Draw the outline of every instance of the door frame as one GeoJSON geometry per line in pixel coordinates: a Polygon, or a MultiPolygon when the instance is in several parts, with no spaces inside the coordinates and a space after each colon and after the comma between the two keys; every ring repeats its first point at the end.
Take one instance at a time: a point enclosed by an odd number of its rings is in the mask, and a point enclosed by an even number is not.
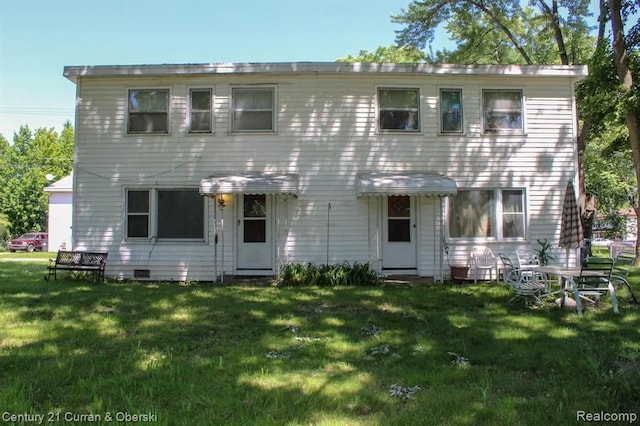
{"type": "Polygon", "coordinates": [[[249,276],[275,275],[275,249],[276,245],[275,236],[275,196],[272,194],[254,194],[257,195],[265,195],[266,199],[266,244],[269,250],[269,267],[265,268],[242,268],[241,263],[240,244],[249,244],[241,241],[243,234],[240,228],[243,224],[244,216],[244,199],[245,195],[255,195],[253,194],[245,194],[241,193],[236,195],[235,205],[237,206],[234,216],[234,238],[235,246],[234,255],[235,259],[234,264],[234,275],[249,276]]]}
{"type": "Polygon", "coordinates": [[[413,259],[412,266],[385,266],[385,255],[388,236],[388,203],[390,195],[385,195],[380,197],[379,213],[380,227],[379,237],[380,251],[380,268],[383,273],[406,274],[418,274],[419,270],[419,240],[420,218],[419,209],[420,201],[418,196],[412,195],[408,195],[410,202],[410,235],[413,240],[406,244],[413,247],[412,254],[413,259]]]}

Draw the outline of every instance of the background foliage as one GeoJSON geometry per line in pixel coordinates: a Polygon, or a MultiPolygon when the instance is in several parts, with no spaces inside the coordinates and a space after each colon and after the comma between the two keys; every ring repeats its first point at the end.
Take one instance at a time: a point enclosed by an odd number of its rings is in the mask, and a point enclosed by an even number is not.
{"type": "Polygon", "coordinates": [[[7,239],[10,235],[14,237],[26,232],[47,230],[48,196],[43,189],[53,181],[67,176],[71,171],[72,167],[74,143],[74,133],[71,123],[66,122],[60,135],[54,129],[40,128],[33,132],[25,125],[15,134],[11,144],[0,134],[0,180],[3,184],[0,188],[0,239],[7,239]]]}

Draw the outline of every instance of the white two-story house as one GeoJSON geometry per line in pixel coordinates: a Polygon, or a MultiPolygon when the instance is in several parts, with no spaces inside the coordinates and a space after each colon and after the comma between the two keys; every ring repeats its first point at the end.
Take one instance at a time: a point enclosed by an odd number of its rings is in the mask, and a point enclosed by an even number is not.
{"type": "Polygon", "coordinates": [[[63,74],[77,86],[76,140],[74,166],[73,249],[109,251],[107,276],[130,279],[219,281],[224,275],[274,275],[283,263],[367,262],[383,274],[400,273],[439,278],[448,275],[442,241],[451,245],[450,262],[466,263],[470,247],[482,245],[511,254],[519,247],[536,246],[536,239],[558,240],[562,203],[567,182],[577,176],[575,139],[578,131],[574,84],[588,73],[583,66],[467,66],[410,64],[260,63],[115,66],[68,66],[63,74]]]}

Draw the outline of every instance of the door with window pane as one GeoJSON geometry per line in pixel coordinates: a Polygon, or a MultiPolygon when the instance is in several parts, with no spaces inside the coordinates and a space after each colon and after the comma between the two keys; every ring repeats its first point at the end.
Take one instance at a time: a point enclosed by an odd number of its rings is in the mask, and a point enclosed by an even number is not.
{"type": "Polygon", "coordinates": [[[414,197],[398,195],[399,196],[389,196],[383,199],[383,224],[382,265],[384,269],[415,269],[417,265],[416,247],[415,204],[414,197]]]}
{"type": "Polygon", "coordinates": [[[237,269],[242,270],[246,273],[252,273],[249,271],[260,271],[264,273],[265,270],[271,271],[273,268],[273,252],[271,230],[271,197],[264,194],[248,194],[240,196],[237,225],[238,225],[238,250],[237,269]]]}

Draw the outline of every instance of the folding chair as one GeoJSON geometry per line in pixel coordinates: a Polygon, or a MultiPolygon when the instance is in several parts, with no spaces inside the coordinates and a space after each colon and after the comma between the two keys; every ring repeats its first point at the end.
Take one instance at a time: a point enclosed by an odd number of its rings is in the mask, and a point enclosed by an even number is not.
{"type": "Polygon", "coordinates": [[[611,277],[613,266],[613,259],[609,258],[589,257],[581,270],[580,276],[575,284],[579,297],[596,305],[598,305],[602,295],[609,293],[611,297],[614,312],[618,312],[617,301],[615,293],[615,289],[611,281],[611,277]]]}
{"type": "Polygon", "coordinates": [[[640,305],[640,302],[635,295],[627,279],[630,272],[636,261],[636,257],[633,251],[621,251],[615,258],[612,273],[610,279],[614,286],[618,288],[625,286],[630,292],[633,302],[640,305]]]}
{"type": "Polygon", "coordinates": [[[516,250],[516,255],[519,267],[522,271],[523,278],[527,280],[532,280],[540,284],[544,284],[549,289],[551,283],[549,277],[543,273],[530,270],[531,267],[541,266],[537,250],[533,249],[521,248],[516,250]]]}
{"type": "Polygon", "coordinates": [[[515,267],[511,259],[503,253],[497,253],[504,267],[503,272],[504,278],[504,282],[510,285],[515,292],[515,296],[508,301],[510,302],[520,297],[524,298],[525,300],[532,299],[541,304],[540,296],[547,292],[547,287],[543,284],[538,283],[529,279],[525,279],[520,268],[515,267]]]}

